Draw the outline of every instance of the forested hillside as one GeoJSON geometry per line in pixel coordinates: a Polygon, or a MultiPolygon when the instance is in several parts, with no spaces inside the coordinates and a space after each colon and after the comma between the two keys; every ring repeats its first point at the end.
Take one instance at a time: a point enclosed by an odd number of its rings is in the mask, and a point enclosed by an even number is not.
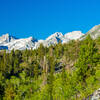
{"type": "Polygon", "coordinates": [[[86,100],[86,98],[90,98],[90,96],[93,92],[99,88],[100,88],[100,37],[95,40],[94,40],[88,35],[85,39],[80,41],[78,40],[75,41],[73,40],[65,44],[61,44],[61,41],[57,44],[53,46],[52,44],[50,47],[45,47],[41,44],[39,48],[34,50],[27,50],[27,49],[22,51],[18,50],[15,51],[13,50],[9,53],[3,50],[0,51],[0,100],[86,100]]]}

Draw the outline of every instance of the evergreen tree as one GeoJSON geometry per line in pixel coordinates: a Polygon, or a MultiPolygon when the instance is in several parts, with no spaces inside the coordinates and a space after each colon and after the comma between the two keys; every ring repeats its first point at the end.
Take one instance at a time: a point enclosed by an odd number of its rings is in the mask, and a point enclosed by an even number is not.
{"type": "Polygon", "coordinates": [[[45,49],[43,45],[44,44],[40,44],[40,47],[38,49],[38,54],[40,62],[40,66],[43,67],[43,62],[45,53],[45,49]]]}
{"type": "Polygon", "coordinates": [[[0,73],[0,100],[3,100],[4,92],[4,84],[5,86],[4,82],[4,78],[1,72],[0,73]]]}
{"type": "Polygon", "coordinates": [[[14,49],[13,49],[10,54],[10,63],[9,67],[11,67],[11,73],[9,74],[14,75],[14,69],[15,71],[14,64],[15,57],[15,53],[14,49]]]}
{"type": "Polygon", "coordinates": [[[63,65],[62,72],[61,77],[62,75],[62,85],[65,86],[66,84],[66,72],[65,65],[63,65]]]}
{"type": "Polygon", "coordinates": [[[88,36],[87,37],[83,42],[80,48],[79,58],[75,65],[77,68],[77,74],[78,78],[76,79],[80,79],[78,80],[85,82],[85,79],[91,75],[94,75],[95,74],[95,70],[94,67],[96,66],[99,59],[98,60],[99,57],[97,53],[97,48],[96,48],[94,40],[91,39],[90,35],[88,36]]]}
{"type": "Polygon", "coordinates": [[[48,85],[48,89],[49,99],[52,100],[53,100],[53,88],[54,74],[55,62],[54,63],[55,60],[53,54],[53,47],[51,45],[50,51],[50,55],[48,59],[49,63],[48,61],[49,71],[48,76],[47,80],[48,79],[47,81],[48,85]]]}
{"type": "Polygon", "coordinates": [[[63,55],[64,51],[63,44],[62,46],[61,39],[58,44],[55,46],[55,50],[56,58],[61,58],[63,55]]]}
{"type": "Polygon", "coordinates": [[[20,64],[22,61],[22,56],[21,52],[17,50],[18,51],[15,51],[14,64],[14,74],[17,74],[20,70],[21,72],[20,68],[20,64]]]}
{"type": "Polygon", "coordinates": [[[39,65],[35,60],[33,65],[34,69],[34,73],[33,71],[34,75],[34,78],[37,79],[39,74],[39,65]]]}

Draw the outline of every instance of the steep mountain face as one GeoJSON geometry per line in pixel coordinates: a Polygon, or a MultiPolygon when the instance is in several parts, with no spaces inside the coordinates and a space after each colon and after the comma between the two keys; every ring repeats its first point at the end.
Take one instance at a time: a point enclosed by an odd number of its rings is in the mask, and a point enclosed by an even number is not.
{"type": "Polygon", "coordinates": [[[46,40],[38,40],[38,41],[34,39],[31,37],[24,39],[17,39],[13,37],[8,34],[6,34],[0,37],[0,49],[4,49],[13,50],[11,49],[18,50],[33,49],[37,49],[41,43],[45,46],[48,47],[51,45],[54,45],[60,42],[59,41],[63,42],[61,43],[66,43],[71,40],[74,39],[72,40],[77,40],[78,39],[82,36],[85,35],[79,31],[72,31],[74,32],[66,33],[64,36],[61,32],[57,32],[48,37],[46,40]]]}
{"type": "Polygon", "coordinates": [[[100,25],[97,25],[95,26],[86,33],[87,34],[82,37],[84,38],[88,35],[89,35],[94,39],[98,38],[99,36],[100,38],[100,25]]]}

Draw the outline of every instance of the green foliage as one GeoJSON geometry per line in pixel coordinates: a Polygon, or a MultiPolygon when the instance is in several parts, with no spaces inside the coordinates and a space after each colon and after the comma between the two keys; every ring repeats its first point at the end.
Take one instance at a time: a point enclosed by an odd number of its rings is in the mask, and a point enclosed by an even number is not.
{"type": "Polygon", "coordinates": [[[100,88],[100,59],[100,51],[99,53],[100,45],[100,39],[94,40],[92,40],[89,35],[87,38],[82,41],[70,41],[66,44],[61,44],[61,40],[56,46],[44,47],[41,43],[39,48],[35,50],[27,50],[27,49],[22,51],[16,50],[17,51],[12,50],[9,54],[5,51],[1,51],[0,54],[0,100],[81,100],[85,99],[91,95],[96,89],[100,88]]]}
{"type": "Polygon", "coordinates": [[[50,73],[49,72],[47,80],[48,88],[49,100],[53,100],[53,88],[54,74],[54,66],[55,66],[53,54],[53,48],[51,46],[50,53],[50,57],[48,58],[49,60],[48,59],[49,63],[49,67],[50,73]]]}
{"type": "Polygon", "coordinates": [[[90,77],[91,75],[95,75],[95,71],[94,67],[98,64],[99,60],[98,58],[99,58],[98,54],[97,53],[97,48],[95,47],[95,43],[91,38],[89,35],[84,41],[80,48],[79,58],[78,61],[77,61],[75,66],[77,67],[77,72],[78,78],[80,81],[84,81],[85,83],[86,78],[90,77]]]}

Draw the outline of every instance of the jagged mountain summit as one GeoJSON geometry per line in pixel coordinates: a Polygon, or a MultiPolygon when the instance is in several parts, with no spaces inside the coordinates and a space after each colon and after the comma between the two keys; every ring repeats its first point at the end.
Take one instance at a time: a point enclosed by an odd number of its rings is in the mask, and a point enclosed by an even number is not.
{"type": "Polygon", "coordinates": [[[35,46],[35,42],[38,40],[36,40],[31,37],[23,39],[18,39],[12,36],[11,37],[8,33],[6,34],[1,36],[0,39],[0,49],[5,49],[10,50],[14,49],[15,50],[19,50],[30,49],[35,46]]]}
{"type": "Polygon", "coordinates": [[[100,25],[97,25],[95,26],[91,29],[85,34],[84,34],[80,31],[75,31],[67,33],[63,35],[61,32],[57,32],[53,34],[44,40],[37,40],[31,37],[27,38],[19,39],[9,35],[8,33],[1,36],[0,39],[0,49],[2,49],[13,50],[11,49],[18,50],[33,49],[37,49],[41,43],[45,46],[48,47],[51,45],[54,45],[60,42],[59,41],[63,42],[61,43],[66,43],[71,40],[77,40],[77,39],[81,40],[85,38],[86,36],[90,34],[90,36],[94,39],[95,39],[100,36],[100,25]]]}
{"type": "Polygon", "coordinates": [[[9,35],[8,33],[4,35],[3,34],[0,38],[0,49],[4,49],[13,50],[11,49],[18,50],[33,49],[37,49],[41,43],[45,46],[48,47],[51,45],[54,45],[60,42],[59,41],[63,42],[61,43],[65,43],[73,39],[75,40],[80,38],[80,37],[84,35],[84,34],[79,31],[72,31],[74,32],[66,33],[64,36],[61,32],[57,32],[53,34],[47,38],[45,39],[47,40],[37,40],[31,37],[23,39],[19,39],[15,38],[14,37],[9,35]]]}
{"type": "Polygon", "coordinates": [[[36,43],[35,48],[38,48],[41,43],[45,46],[48,47],[51,45],[54,45],[60,42],[59,41],[63,42],[61,43],[66,43],[71,40],[76,40],[80,38],[80,37],[84,35],[81,31],[72,31],[74,32],[66,33],[64,36],[61,32],[57,32],[53,34],[47,38],[45,39],[47,40],[40,40],[36,43]],[[68,33],[68,37],[67,35],[68,33]],[[76,34],[76,35],[75,36],[75,34],[76,34]]]}
{"type": "Polygon", "coordinates": [[[18,50],[33,49],[37,49],[41,43],[45,46],[48,47],[51,45],[54,45],[60,42],[59,41],[63,42],[61,43],[66,43],[71,40],[75,40],[80,39],[80,40],[84,38],[89,34],[90,34],[90,36],[94,39],[95,39],[100,36],[100,25],[97,25],[95,26],[85,34],[84,34],[80,31],[75,31],[67,33],[63,35],[61,32],[57,32],[53,34],[44,40],[37,40],[31,37],[28,38],[18,39],[14,37],[9,35],[8,33],[4,35],[3,34],[0,38],[0,49],[4,49],[13,50],[11,49],[18,50]]]}
{"type": "Polygon", "coordinates": [[[63,42],[61,43],[66,43],[71,40],[73,39],[76,40],[80,38],[80,37],[84,35],[81,31],[75,31],[67,33],[64,35],[60,32],[57,32],[53,34],[44,40],[37,40],[31,37],[22,39],[18,39],[14,37],[9,35],[8,33],[4,35],[3,34],[0,38],[0,49],[5,49],[10,50],[15,49],[13,50],[18,50],[33,49],[37,49],[41,43],[45,46],[48,47],[51,45],[54,45],[60,42],[59,41],[63,42]]]}

